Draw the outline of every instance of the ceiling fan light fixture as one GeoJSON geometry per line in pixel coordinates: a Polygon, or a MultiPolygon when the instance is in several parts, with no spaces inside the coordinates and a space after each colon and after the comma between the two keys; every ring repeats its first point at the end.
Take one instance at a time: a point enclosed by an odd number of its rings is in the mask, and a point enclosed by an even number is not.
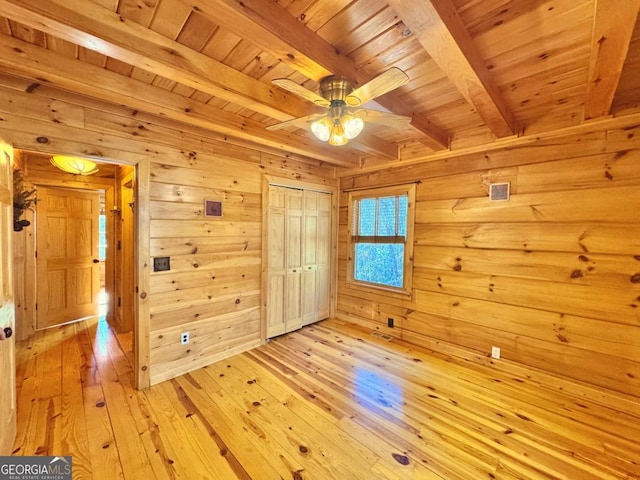
{"type": "Polygon", "coordinates": [[[79,157],[73,157],[57,155],[53,155],[50,160],[53,165],[64,172],[79,175],[90,175],[99,172],[95,162],[79,157]]]}
{"type": "Polygon", "coordinates": [[[339,146],[344,145],[348,143],[348,138],[345,133],[342,123],[339,120],[334,123],[328,142],[330,145],[339,146]]]}
{"type": "Polygon", "coordinates": [[[412,118],[364,108],[355,108],[406,83],[410,79],[402,70],[396,67],[392,67],[354,90],[352,82],[346,77],[335,75],[328,76],[320,80],[320,95],[307,89],[287,78],[273,79],[273,83],[282,88],[328,110],[324,115],[312,114],[267,126],[267,130],[271,131],[289,127],[309,128],[315,137],[332,145],[344,145],[359,135],[364,128],[365,121],[397,129],[405,128],[412,118]]]}
{"type": "Polygon", "coordinates": [[[353,115],[348,114],[343,116],[341,120],[344,128],[345,135],[348,139],[352,139],[357,137],[362,131],[364,127],[364,122],[362,118],[359,118],[353,115]]]}
{"type": "Polygon", "coordinates": [[[356,138],[362,131],[364,127],[364,123],[363,119],[347,111],[343,101],[339,100],[333,100],[327,115],[311,123],[310,128],[312,132],[319,140],[327,142],[331,145],[337,146],[344,145],[350,140],[356,138]]]}
{"type": "Polygon", "coordinates": [[[329,141],[331,135],[331,131],[333,127],[333,123],[332,119],[326,116],[319,120],[312,122],[310,128],[315,137],[324,142],[329,141]]]}

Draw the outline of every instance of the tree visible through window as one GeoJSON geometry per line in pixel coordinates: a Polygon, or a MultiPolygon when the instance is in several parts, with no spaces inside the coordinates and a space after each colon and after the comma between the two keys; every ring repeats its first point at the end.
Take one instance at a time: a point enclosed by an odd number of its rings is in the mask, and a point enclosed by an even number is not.
{"type": "Polygon", "coordinates": [[[363,192],[352,192],[350,196],[350,214],[351,222],[350,249],[351,253],[349,278],[353,282],[408,292],[409,288],[412,240],[409,235],[413,230],[413,210],[415,186],[407,186],[379,189],[363,192]]]}

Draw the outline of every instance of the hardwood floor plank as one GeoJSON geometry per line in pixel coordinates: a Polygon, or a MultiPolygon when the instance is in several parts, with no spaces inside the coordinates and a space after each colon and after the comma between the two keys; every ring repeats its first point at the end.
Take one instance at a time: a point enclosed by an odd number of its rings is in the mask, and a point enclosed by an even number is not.
{"type": "MultiPolygon", "coordinates": [[[[207,371],[208,367],[189,374],[192,379],[187,383],[179,378],[178,380],[193,397],[195,387],[202,397],[207,398],[217,415],[207,415],[207,419],[215,433],[211,434],[216,438],[216,442],[222,442],[231,448],[238,445],[240,451],[245,450],[252,453],[253,461],[245,464],[245,468],[251,474],[251,478],[259,478],[260,472],[267,472],[272,471],[283,478],[295,478],[304,469],[299,459],[280,447],[279,443],[269,438],[265,432],[248,417],[248,413],[234,400],[229,397],[221,386],[207,371]],[[260,456],[256,458],[253,452],[259,452],[260,456]],[[243,428],[236,428],[239,424],[243,428]]],[[[204,406],[208,404],[199,403],[204,406]]]]}
{"type": "Polygon", "coordinates": [[[228,414],[234,415],[233,409],[231,413],[224,404],[220,405],[206,387],[207,377],[204,373],[199,380],[203,382],[202,386],[194,377],[176,379],[173,387],[180,388],[183,394],[189,397],[189,402],[182,402],[187,409],[189,417],[203,426],[203,430],[209,434],[210,441],[213,445],[212,451],[222,457],[233,457],[228,459],[231,468],[238,471],[238,478],[254,478],[261,474],[268,478],[290,477],[292,469],[288,466],[275,464],[274,462],[265,462],[265,458],[269,458],[269,449],[263,447],[261,441],[254,441],[255,429],[250,425],[240,431],[228,427],[233,423],[228,421],[228,414]],[[238,459],[233,452],[241,451],[244,456],[250,457],[251,461],[240,466],[238,459]],[[195,408],[196,404],[201,406],[195,408]],[[195,414],[190,412],[196,410],[195,414]]]}
{"type": "Polygon", "coordinates": [[[102,378],[99,371],[98,362],[94,354],[86,327],[86,323],[82,322],[74,325],[77,340],[85,358],[84,370],[79,377],[82,385],[84,404],[84,414],[86,418],[89,444],[88,449],[91,471],[95,480],[125,479],[115,442],[115,438],[108,411],[102,386],[102,378]]]}
{"type": "Polygon", "coordinates": [[[75,329],[68,328],[63,331],[64,335],[62,345],[62,387],[61,410],[61,427],[60,444],[52,451],[70,451],[79,452],[74,456],[77,466],[74,470],[74,478],[80,479],[92,479],[91,463],[89,457],[89,445],[87,425],[87,417],[84,411],[83,386],[80,378],[86,364],[86,359],[79,343],[75,329]]]}
{"type": "Polygon", "coordinates": [[[106,404],[114,434],[115,442],[125,478],[133,478],[137,476],[141,478],[155,478],[154,471],[151,467],[145,447],[140,436],[140,431],[136,426],[139,419],[129,407],[128,397],[137,395],[132,389],[130,380],[122,382],[118,375],[117,370],[109,354],[109,344],[117,343],[104,321],[95,326],[90,327],[89,331],[92,345],[97,346],[100,376],[106,404]],[[128,386],[122,383],[128,383],[128,386]]]}
{"type": "MultiPolygon", "coordinates": [[[[443,386],[422,391],[424,401],[414,407],[420,409],[430,403],[429,409],[415,414],[408,409],[407,414],[414,417],[416,422],[428,415],[432,420],[429,428],[438,431],[438,422],[445,422],[444,432],[452,433],[465,427],[465,438],[475,438],[476,432],[488,440],[487,446],[492,444],[499,450],[505,450],[502,446],[509,443],[509,448],[499,454],[509,456],[510,452],[527,451],[526,458],[515,459],[532,465],[541,455],[549,465],[555,464],[556,471],[561,470],[571,473],[571,478],[581,478],[588,475],[592,478],[615,478],[603,473],[601,477],[593,473],[604,466],[597,464],[601,456],[599,445],[608,442],[622,443],[629,448],[637,447],[637,442],[629,442],[619,438],[621,425],[616,425],[616,436],[608,436],[603,431],[604,424],[600,421],[595,429],[581,424],[589,421],[576,422],[579,411],[562,407],[566,420],[562,421],[564,428],[559,429],[558,420],[554,418],[555,425],[553,429],[548,426],[535,424],[544,424],[547,416],[545,410],[540,408],[540,399],[532,407],[525,402],[518,402],[518,392],[514,390],[494,401],[496,389],[503,384],[490,377],[483,378],[473,374],[473,386],[456,383],[457,390],[451,390],[446,377],[436,383],[443,386]],[[549,444],[549,435],[557,435],[560,430],[565,432],[560,439],[573,447],[569,454],[547,447],[542,455],[531,447],[549,444]],[[509,423],[490,428],[486,421],[507,418],[509,423]],[[445,402],[443,409],[440,398],[446,399],[453,401],[458,408],[451,410],[445,402]],[[576,441],[581,435],[593,442],[589,444],[576,441]],[[517,437],[523,437],[523,442],[513,442],[517,437]],[[531,437],[531,430],[540,432],[531,437]],[[515,418],[510,412],[512,408],[516,413],[515,418]],[[492,395],[485,395],[490,387],[492,395]],[[479,424],[484,426],[483,430],[478,429],[479,424]],[[579,462],[575,457],[583,457],[579,462]],[[492,415],[479,415],[480,412],[492,415]],[[580,467],[573,465],[579,463],[580,467]]],[[[409,374],[407,368],[394,372],[394,359],[390,358],[380,370],[390,375],[396,374],[398,379],[410,380],[414,386],[412,392],[420,392],[421,376],[419,370],[421,365],[414,366],[417,375],[409,374]]],[[[313,333],[319,329],[315,327],[304,333],[317,341],[315,355],[322,355],[318,350],[326,346],[326,340],[319,341],[319,336],[313,333]]],[[[357,357],[360,364],[365,362],[367,346],[359,343],[357,350],[350,352],[357,357]]],[[[429,365],[429,376],[437,375],[433,360],[429,365]]],[[[627,453],[626,459],[637,458],[637,448],[627,453]]],[[[636,465],[628,465],[629,469],[636,474],[636,465]]],[[[557,412],[559,407],[555,406],[549,412],[557,412]]],[[[406,406],[411,407],[405,395],[406,406]]],[[[547,475],[552,476],[553,471],[547,471],[547,475]]]]}
{"type": "Polygon", "coordinates": [[[207,368],[207,373],[213,377],[218,377],[218,381],[222,388],[222,394],[235,403],[237,408],[245,412],[245,421],[255,426],[262,436],[271,440],[281,454],[285,453],[290,457],[297,459],[301,466],[301,471],[308,473],[313,478],[359,478],[354,475],[354,468],[362,468],[356,456],[351,465],[346,465],[341,451],[330,439],[319,440],[321,434],[309,424],[309,418],[304,423],[284,405],[280,403],[261,387],[255,379],[237,370],[229,358],[226,365],[215,364],[207,368]]]}
{"type": "Polygon", "coordinates": [[[172,382],[165,382],[155,386],[146,393],[153,411],[156,415],[164,419],[158,430],[158,435],[162,440],[163,448],[178,478],[188,478],[191,472],[195,471],[203,478],[219,479],[228,478],[235,478],[234,472],[229,466],[205,430],[190,420],[191,412],[183,413],[180,399],[176,396],[181,393],[176,391],[172,382]]]}
{"type": "Polygon", "coordinates": [[[397,340],[387,341],[371,335],[371,331],[339,321],[326,321],[272,340],[262,346],[141,391],[135,390],[130,337],[116,337],[104,321],[92,320],[38,332],[31,339],[18,343],[17,362],[18,433],[14,447],[15,455],[73,455],[74,479],[264,479],[447,480],[490,478],[505,480],[581,479],[614,480],[640,478],[640,411],[635,398],[551,376],[507,362],[474,364],[397,340]]]}
{"type": "MultiPolygon", "coordinates": [[[[304,352],[312,361],[316,378],[327,378],[327,387],[345,396],[345,401],[362,406],[350,416],[365,427],[372,429],[384,438],[395,438],[394,444],[402,451],[408,452],[406,462],[431,462],[439,467],[435,471],[446,478],[465,478],[456,473],[461,462],[465,462],[467,473],[474,471],[477,476],[488,476],[493,470],[493,456],[484,452],[466,438],[466,442],[458,444],[462,448],[445,448],[447,444],[451,447],[455,440],[450,430],[445,437],[434,430],[432,424],[428,427],[416,420],[399,382],[388,381],[369,370],[367,365],[354,369],[344,364],[349,355],[335,359],[335,363],[325,363],[313,348],[306,348],[304,352]],[[439,460],[433,462],[434,457],[439,460]]],[[[280,348],[279,352],[280,358],[286,358],[293,363],[304,355],[300,351],[289,357],[284,349],[280,348]]],[[[273,348],[282,347],[282,343],[286,343],[288,347],[293,347],[297,341],[291,337],[285,337],[280,345],[272,344],[273,348]]],[[[433,418],[428,418],[433,423],[433,418]]]]}

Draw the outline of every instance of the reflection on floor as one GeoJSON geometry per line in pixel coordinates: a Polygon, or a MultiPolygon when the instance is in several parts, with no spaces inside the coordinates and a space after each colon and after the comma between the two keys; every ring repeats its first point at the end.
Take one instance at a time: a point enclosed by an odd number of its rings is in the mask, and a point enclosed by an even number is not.
{"type": "Polygon", "coordinates": [[[371,332],[331,320],[282,336],[260,347],[142,391],[135,390],[131,351],[123,347],[105,321],[93,319],[46,330],[18,345],[18,434],[14,449],[16,455],[73,455],[74,479],[239,479],[398,480],[403,479],[464,480],[487,479],[640,479],[640,405],[636,399],[519,368],[470,365],[458,359],[431,352],[395,339],[388,341],[372,336],[371,332]]]}

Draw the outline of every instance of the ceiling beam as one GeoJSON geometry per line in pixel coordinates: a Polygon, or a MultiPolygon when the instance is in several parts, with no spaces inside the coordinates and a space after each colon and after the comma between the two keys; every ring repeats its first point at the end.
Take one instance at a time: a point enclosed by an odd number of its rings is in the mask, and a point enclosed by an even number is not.
{"type": "Polygon", "coordinates": [[[595,0],[593,25],[586,100],[584,110],[584,119],[590,119],[608,115],[616,92],[636,22],[640,6],[640,0],[595,0]]]}
{"type": "MultiPolygon", "coordinates": [[[[358,68],[352,60],[336,51],[334,47],[295,18],[275,1],[242,2],[235,0],[180,0],[195,11],[204,15],[213,22],[252,42],[270,54],[311,79],[318,80],[330,74],[345,75],[360,86],[373,78],[358,68]]],[[[449,138],[447,133],[430,122],[428,118],[415,112],[412,106],[403,100],[394,91],[382,96],[375,101],[394,113],[412,117],[411,126],[424,135],[423,143],[437,151],[449,147],[449,138]]]]}
{"type": "MultiPolygon", "coordinates": [[[[0,86],[16,92],[30,92],[54,102],[70,104],[88,110],[101,112],[93,116],[89,122],[81,121],[76,124],[83,128],[94,121],[100,123],[107,117],[117,124],[114,129],[141,139],[147,138],[148,126],[152,126],[153,131],[163,132],[154,138],[154,146],[159,143],[176,148],[184,148],[183,141],[192,138],[194,142],[204,145],[210,150],[216,150],[222,155],[246,159],[246,149],[251,149],[262,154],[289,159],[317,167],[327,163],[323,161],[281,150],[231,136],[216,135],[209,130],[162,116],[147,113],[141,110],[87,96],[79,95],[49,83],[33,81],[35,79],[0,72],[0,86]],[[117,118],[125,118],[131,121],[118,122],[117,118]],[[237,153],[236,146],[241,148],[242,154],[237,153]]],[[[58,107],[44,116],[58,120],[58,107]]],[[[62,124],[72,124],[67,120],[62,120],[62,124]]]]}
{"type": "Polygon", "coordinates": [[[8,73],[33,79],[37,83],[47,83],[78,94],[121,105],[202,128],[222,135],[226,135],[285,151],[289,151],[313,159],[321,160],[331,164],[353,167],[357,165],[360,155],[350,150],[341,150],[338,156],[334,147],[287,132],[272,132],[265,130],[264,125],[255,121],[146,83],[123,76],[92,64],[80,61],[4,35],[0,35],[0,67],[8,73]]]}
{"type": "Polygon", "coordinates": [[[389,4],[416,37],[422,46],[439,66],[464,97],[476,110],[479,115],[497,137],[511,136],[517,132],[515,120],[477,48],[451,0],[389,0],[389,4]]]}
{"type": "Polygon", "coordinates": [[[295,117],[314,113],[308,104],[275,89],[215,60],[119,15],[88,0],[0,0],[0,10],[4,16],[46,33],[185,85],[210,94],[217,98],[237,104],[281,121],[289,120],[295,117]]]}
{"type": "MultiPolygon", "coordinates": [[[[0,0],[0,10],[5,16],[36,29],[188,86],[278,120],[283,121],[310,114],[317,111],[312,105],[198,52],[127,19],[88,0],[0,0]]],[[[353,139],[352,145],[367,154],[397,159],[397,146],[378,138],[366,142],[362,139],[353,139]]]]}

